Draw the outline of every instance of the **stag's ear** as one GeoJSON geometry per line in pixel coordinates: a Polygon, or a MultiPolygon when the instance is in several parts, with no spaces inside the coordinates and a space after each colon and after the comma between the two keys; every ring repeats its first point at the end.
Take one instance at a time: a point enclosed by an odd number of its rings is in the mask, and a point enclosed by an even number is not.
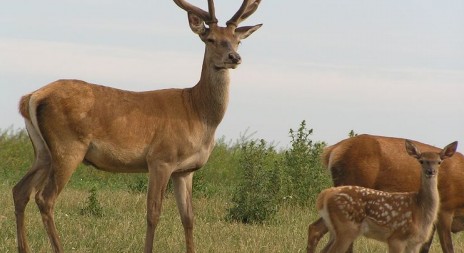
{"type": "Polygon", "coordinates": [[[440,157],[442,160],[446,158],[448,158],[454,155],[456,151],[458,142],[456,141],[450,144],[449,144],[445,147],[443,149],[440,153],[440,157]]]}
{"type": "Polygon", "coordinates": [[[238,37],[241,40],[246,38],[261,27],[263,25],[261,24],[257,24],[259,25],[251,26],[247,26],[239,27],[235,29],[235,33],[238,37]]]}
{"type": "Polygon", "coordinates": [[[206,32],[206,28],[204,22],[204,20],[195,14],[188,12],[188,17],[189,25],[192,31],[196,34],[201,35],[205,33],[206,32]]]}
{"type": "Polygon", "coordinates": [[[405,143],[406,149],[409,155],[418,159],[421,157],[421,153],[413,143],[409,140],[405,140],[405,143]]]}

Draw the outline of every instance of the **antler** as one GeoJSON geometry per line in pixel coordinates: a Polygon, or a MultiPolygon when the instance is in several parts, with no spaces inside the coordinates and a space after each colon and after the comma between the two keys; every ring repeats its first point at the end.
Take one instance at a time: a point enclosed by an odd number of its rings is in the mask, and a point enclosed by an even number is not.
{"type": "Polygon", "coordinates": [[[239,23],[243,21],[256,11],[257,8],[261,1],[262,0],[244,0],[240,8],[237,12],[230,20],[226,22],[227,26],[231,25],[237,27],[239,23]]]}
{"type": "Polygon", "coordinates": [[[215,11],[214,4],[213,0],[208,0],[208,8],[209,12],[204,11],[204,10],[189,3],[183,0],[174,0],[175,3],[181,8],[188,12],[195,14],[203,19],[208,25],[212,24],[216,24],[218,21],[216,17],[215,16],[215,11]]]}

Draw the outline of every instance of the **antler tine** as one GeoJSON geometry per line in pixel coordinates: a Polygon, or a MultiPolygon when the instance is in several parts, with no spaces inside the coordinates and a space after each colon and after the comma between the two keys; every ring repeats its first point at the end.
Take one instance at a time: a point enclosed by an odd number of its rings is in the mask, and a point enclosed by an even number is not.
{"type": "Polygon", "coordinates": [[[210,21],[206,23],[209,23],[207,24],[217,23],[218,21],[215,15],[215,11],[214,2],[213,0],[208,0],[208,6],[210,18],[210,21]]]}
{"type": "MultiPolygon", "coordinates": [[[[181,8],[188,12],[191,12],[197,15],[202,18],[205,22],[209,23],[213,21],[214,20],[216,20],[217,23],[216,17],[212,18],[212,15],[209,13],[200,8],[197,7],[183,0],[174,0],[175,3],[181,8]]],[[[214,4],[212,8],[214,15],[214,4]]],[[[208,4],[210,5],[209,9],[211,12],[211,6],[212,5],[208,4]]],[[[212,3],[212,0],[208,0],[209,4],[210,2],[212,3]]]]}
{"type": "Polygon", "coordinates": [[[244,0],[240,8],[235,14],[229,21],[226,22],[227,26],[233,25],[233,26],[237,27],[239,23],[243,21],[256,11],[257,8],[261,1],[262,0],[244,0]]]}

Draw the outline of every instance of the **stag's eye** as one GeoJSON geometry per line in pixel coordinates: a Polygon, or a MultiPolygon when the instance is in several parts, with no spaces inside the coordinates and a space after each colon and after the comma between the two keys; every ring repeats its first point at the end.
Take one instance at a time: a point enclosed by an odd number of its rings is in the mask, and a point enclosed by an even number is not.
{"type": "Polygon", "coordinates": [[[439,166],[441,163],[441,161],[436,162],[438,163],[439,166]]]}
{"type": "Polygon", "coordinates": [[[418,161],[421,163],[419,164],[424,164],[424,161],[422,160],[418,161]]]}
{"type": "Polygon", "coordinates": [[[215,43],[215,40],[213,39],[207,39],[207,42],[213,44],[215,43]]]}

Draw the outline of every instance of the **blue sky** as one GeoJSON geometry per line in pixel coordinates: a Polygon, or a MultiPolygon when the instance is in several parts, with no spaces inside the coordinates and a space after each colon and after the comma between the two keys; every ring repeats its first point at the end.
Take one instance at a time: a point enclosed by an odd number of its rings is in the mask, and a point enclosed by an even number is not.
{"type": "MultiPolygon", "coordinates": [[[[235,140],[248,129],[248,133],[256,132],[253,137],[271,141],[283,147],[289,144],[288,130],[297,128],[301,120],[306,120],[309,127],[314,129],[313,139],[333,144],[346,137],[351,128],[356,132],[410,138],[442,147],[454,140],[464,141],[464,1],[397,0],[385,1],[287,1],[263,0],[255,14],[241,25],[264,24],[262,28],[245,40],[239,50],[244,62],[235,70],[231,70],[231,96],[228,110],[216,136],[235,140]]],[[[17,111],[17,104],[21,96],[57,79],[72,78],[119,88],[138,91],[174,87],[190,87],[198,81],[204,49],[202,42],[189,30],[186,13],[170,1],[56,1],[45,0],[41,1],[4,1],[0,10],[0,102],[2,109],[0,128],[20,128],[24,125],[17,111]]],[[[222,25],[232,16],[241,4],[239,0],[216,0],[217,17],[222,25]]],[[[206,0],[189,1],[206,9],[206,0]]]]}

